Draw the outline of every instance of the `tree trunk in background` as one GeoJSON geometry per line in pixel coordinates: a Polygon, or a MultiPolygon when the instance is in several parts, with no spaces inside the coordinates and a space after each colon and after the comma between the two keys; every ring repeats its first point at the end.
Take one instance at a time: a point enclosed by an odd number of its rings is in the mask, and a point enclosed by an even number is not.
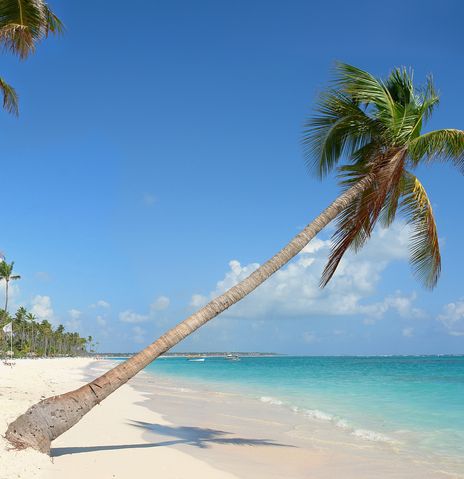
{"type": "Polygon", "coordinates": [[[31,447],[45,453],[49,453],[51,442],[78,422],[87,412],[130,379],[159,356],[167,351],[193,332],[250,293],[295,256],[327,225],[341,212],[343,208],[370,184],[371,179],[366,177],[341,195],[313,221],[289,242],[284,248],[245,279],[212,301],[195,313],[177,325],[143,350],[98,378],[76,390],[46,399],[32,406],[22,415],[10,424],[6,432],[6,438],[17,448],[31,447]]]}
{"type": "Polygon", "coordinates": [[[9,286],[9,282],[10,281],[6,280],[5,291],[5,305],[4,312],[6,318],[7,316],[8,300],[9,286]]]}

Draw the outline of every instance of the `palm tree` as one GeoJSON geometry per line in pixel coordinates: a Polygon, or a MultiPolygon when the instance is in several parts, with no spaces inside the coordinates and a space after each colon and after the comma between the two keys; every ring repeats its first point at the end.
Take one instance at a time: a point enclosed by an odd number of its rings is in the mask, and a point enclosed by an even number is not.
{"type": "Polygon", "coordinates": [[[7,314],[8,310],[9,281],[16,280],[22,278],[18,275],[14,275],[12,274],[14,266],[14,261],[9,264],[4,260],[0,260],[0,280],[5,280],[5,301],[4,314],[7,314]]]}
{"type": "Polygon", "coordinates": [[[30,331],[29,351],[30,353],[34,353],[35,345],[35,341],[34,324],[37,318],[34,314],[29,312],[25,316],[25,320],[30,323],[31,328],[30,331]]]}
{"type": "Polygon", "coordinates": [[[93,338],[92,336],[88,336],[87,340],[88,348],[88,353],[90,354],[92,351],[92,344],[93,338]]]}
{"type": "Polygon", "coordinates": [[[449,160],[462,169],[464,162],[464,131],[449,129],[420,133],[439,100],[430,78],[423,89],[414,88],[411,73],[405,69],[396,69],[384,80],[378,79],[367,72],[345,64],[337,64],[335,82],[320,98],[316,113],[307,123],[304,134],[304,144],[309,166],[316,175],[323,177],[337,166],[341,160],[346,160],[339,169],[342,179],[343,193],[274,256],[246,278],[170,330],[139,353],[98,378],[74,391],[41,401],[9,425],[6,436],[16,447],[32,447],[47,453],[52,441],[75,424],[90,410],[160,355],[167,351],[193,332],[250,293],[302,250],[312,238],[333,220],[338,221],[332,254],[322,277],[322,286],[328,283],[348,246],[359,249],[369,237],[379,218],[387,225],[393,221],[397,212],[404,214],[411,227],[411,262],[418,277],[428,287],[432,288],[436,283],[440,270],[440,252],[431,204],[422,185],[412,172],[419,164],[436,160],[449,160]]]}
{"type": "Polygon", "coordinates": [[[15,321],[17,326],[16,327],[19,332],[20,330],[19,339],[19,348],[21,352],[23,348],[25,341],[25,332],[26,334],[25,328],[26,324],[25,321],[25,317],[27,313],[27,311],[22,305],[17,311],[15,315],[14,320],[15,321]]]}
{"type": "MultiPolygon", "coordinates": [[[[58,34],[63,32],[64,26],[57,16],[52,12],[47,3],[42,0],[2,0],[0,3],[0,45],[14,54],[19,56],[22,60],[26,58],[31,54],[35,52],[36,44],[45,38],[50,34],[58,34]]],[[[15,89],[0,77],[0,90],[3,96],[3,106],[9,113],[18,114],[18,99],[15,89]]]]}

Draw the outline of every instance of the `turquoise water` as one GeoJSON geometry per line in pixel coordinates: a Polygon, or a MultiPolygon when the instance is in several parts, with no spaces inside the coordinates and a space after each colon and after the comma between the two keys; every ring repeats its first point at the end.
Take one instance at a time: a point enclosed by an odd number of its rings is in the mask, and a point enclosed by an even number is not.
{"type": "Polygon", "coordinates": [[[444,458],[464,458],[464,356],[424,356],[420,357],[275,357],[243,358],[239,361],[228,361],[222,358],[208,358],[203,362],[191,362],[184,358],[161,358],[148,366],[145,371],[173,378],[182,378],[183,382],[216,390],[237,393],[255,397],[263,402],[287,408],[312,420],[329,422],[355,436],[371,441],[384,441],[415,448],[426,453],[432,452],[444,458]]]}

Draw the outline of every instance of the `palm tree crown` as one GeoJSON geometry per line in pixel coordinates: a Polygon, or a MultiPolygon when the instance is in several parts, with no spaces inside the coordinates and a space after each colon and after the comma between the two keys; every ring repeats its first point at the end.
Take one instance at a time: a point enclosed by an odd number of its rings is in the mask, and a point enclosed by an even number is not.
{"type": "Polygon", "coordinates": [[[8,263],[4,260],[0,260],[0,280],[4,280],[8,282],[11,280],[15,280],[20,279],[20,275],[13,275],[14,262],[8,263]]]}
{"type": "Polygon", "coordinates": [[[7,49],[16,54],[22,59],[24,59],[35,51],[35,47],[38,42],[45,38],[51,33],[58,34],[63,32],[64,26],[57,16],[52,12],[46,2],[42,0],[2,0],[0,7],[0,42],[7,49]]]}
{"type": "MultiPolygon", "coordinates": [[[[0,5],[0,45],[22,59],[26,58],[31,54],[35,52],[36,44],[46,37],[51,33],[56,34],[63,33],[64,27],[59,18],[52,12],[46,2],[42,0],[1,0],[0,5]]],[[[0,92],[3,97],[3,106],[6,111],[18,115],[18,97],[15,89],[2,78],[0,78],[0,92]]]]}
{"type": "Polygon", "coordinates": [[[369,184],[338,214],[331,255],[321,278],[321,285],[325,286],[331,278],[345,252],[351,247],[357,251],[370,236],[374,227],[379,219],[386,227],[393,222],[399,211],[411,226],[410,260],[416,275],[426,287],[433,288],[436,284],[441,270],[441,262],[438,238],[432,207],[424,187],[412,171],[421,163],[439,159],[452,161],[459,169],[464,170],[464,130],[446,129],[420,133],[438,103],[439,97],[429,76],[424,87],[418,89],[413,82],[413,72],[404,68],[395,68],[385,80],[379,79],[369,73],[350,65],[339,63],[336,67],[333,86],[320,96],[316,114],[306,122],[303,141],[307,163],[313,173],[322,178],[337,166],[342,186],[347,189],[364,178],[369,184]],[[343,158],[345,163],[338,166],[343,158]]]}
{"type": "Polygon", "coordinates": [[[0,260],[0,279],[4,279],[5,281],[9,281],[12,279],[19,279],[22,277],[21,276],[11,274],[13,273],[14,261],[10,262],[12,263],[8,263],[4,260],[0,260]]]}
{"type": "Polygon", "coordinates": [[[12,280],[17,280],[21,278],[19,275],[13,275],[14,262],[8,263],[2,258],[0,261],[0,280],[5,280],[5,299],[4,316],[6,316],[8,312],[8,305],[9,283],[12,280]]]}

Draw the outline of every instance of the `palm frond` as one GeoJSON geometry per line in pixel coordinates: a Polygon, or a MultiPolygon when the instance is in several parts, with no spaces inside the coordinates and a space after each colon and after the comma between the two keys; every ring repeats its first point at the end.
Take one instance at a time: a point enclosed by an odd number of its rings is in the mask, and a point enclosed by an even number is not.
{"type": "Polygon", "coordinates": [[[456,129],[443,129],[429,132],[422,135],[411,141],[409,148],[409,153],[414,165],[424,160],[429,161],[439,160],[437,161],[450,161],[464,173],[464,131],[456,129]]]}
{"type": "Polygon", "coordinates": [[[57,34],[62,32],[65,29],[62,23],[43,0],[2,0],[0,3],[0,43],[6,49],[24,59],[29,55],[35,51],[36,44],[51,33],[57,34]]]}
{"type": "Polygon", "coordinates": [[[355,101],[367,105],[375,105],[378,110],[382,113],[380,116],[388,117],[394,115],[395,103],[389,91],[383,82],[367,72],[351,65],[338,62],[335,68],[335,77],[334,84],[337,89],[348,95],[355,101]]]}
{"type": "Polygon", "coordinates": [[[357,150],[369,142],[373,133],[382,128],[360,108],[357,102],[344,94],[334,90],[330,90],[320,96],[316,114],[306,122],[303,134],[303,145],[307,167],[318,176],[322,178],[330,172],[344,154],[350,156],[357,150]]]}
{"type": "Polygon", "coordinates": [[[60,34],[64,33],[65,28],[63,23],[61,21],[51,10],[47,4],[44,4],[45,22],[46,29],[44,34],[48,37],[49,33],[56,34],[60,34]]]}
{"type": "Polygon", "coordinates": [[[382,226],[385,228],[389,227],[394,221],[400,206],[400,201],[403,194],[404,188],[404,175],[401,175],[398,180],[396,184],[392,185],[392,186],[385,199],[383,207],[379,217],[379,220],[382,226]]]}
{"type": "Polygon", "coordinates": [[[391,71],[385,82],[385,86],[389,92],[392,99],[396,104],[408,104],[415,101],[416,96],[413,81],[413,73],[412,69],[407,69],[404,67],[396,68],[391,71]]]}
{"type": "Polygon", "coordinates": [[[409,140],[412,140],[416,138],[420,135],[422,128],[427,120],[431,117],[432,113],[436,106],[438,106],[440,100],[439,95],[434,86],[432,77],[428,75],[426,86],[418,91],[416,95],[417,113],[417,119],[415,124],[410,133],[409,140]]]}
{"type": "Polygon", "coordinates": [[[413,267],[416,277],[428,288],[432,288],[437,284],[441,269],[441,260],[437,230],[432,208],[431,204],[424,187],[414,175],[405,171],[404,178],[404,195],[401,203],[401,207],[408,221],[412,228],[410,247],[410,261],[413,267]]]}
{"type": "Polygon", "coordinates": [[[440,260],[437,235],[432,209],[424,189],[417,179],[405,170],[406,165],[414,168],[421,161],[450,160],[464,172],[464,131],[448,129],[422,134],[421,130],[440,101],[430,76],[424,87],[415,87],[413,70],[402,67],[392,70],[385,79],[377,78],[369,73],[353,66],[338,62],[336,66],[335,78],[329,90],[320,97],[315,116],[305,124],[303,141],[306,163],[319,177],[323,177],[338,165],[342,188],[349,188],[360,181],[368,179],[368,185],[348,203],[337,217],[337,227],[332,239],[332,251],[321,278],[321,286],[325,286],[332,277],[344,254],[350,247],[357,251],[369,238],[378,220],[388,227],[395,219],[398,211],[403,211],[411,224],[414,232],[411,239],[411,259],[416,275],[429,287],[435,286],[440,270],[440,260]]]}
{"type": "Polygon", "coordinates": [[[430,74],[427,78],[426,87],[420,92],[421,98],[421,109],[425,120],[429,119],[434,109],[439,103],[440,99],[439,94],[435,88],[433,81],[433,78],[430,74]]]}
{"type": "Polygon", "coordinates": [[[341,211],[338,217],[338,223],[337,228],[332,238],[333,246],[328,262],[322,274],[320,283],[321,287],[325,287],[332,277],[346,251],[352,246],[356,252],[371,235],[389,195],[395,195],[395,191],[403,173],[406,154],[406,148],[397,149],[377,158],[369,165],[353,165],[344,169],[346,178],[344,182],[346,186],[358,182],[362,178],[371,177],[370,185],[341,211]]]}
{"type": "Polygon", "coordinates": [[[0,77],[0,89],[2,93],[3,97],[3,108],[10,113],[15,114],[13,115],[18,115],[19,111],[18,104],[18,97],[16,92],[14,88],[7,83],[0,77]]]}

